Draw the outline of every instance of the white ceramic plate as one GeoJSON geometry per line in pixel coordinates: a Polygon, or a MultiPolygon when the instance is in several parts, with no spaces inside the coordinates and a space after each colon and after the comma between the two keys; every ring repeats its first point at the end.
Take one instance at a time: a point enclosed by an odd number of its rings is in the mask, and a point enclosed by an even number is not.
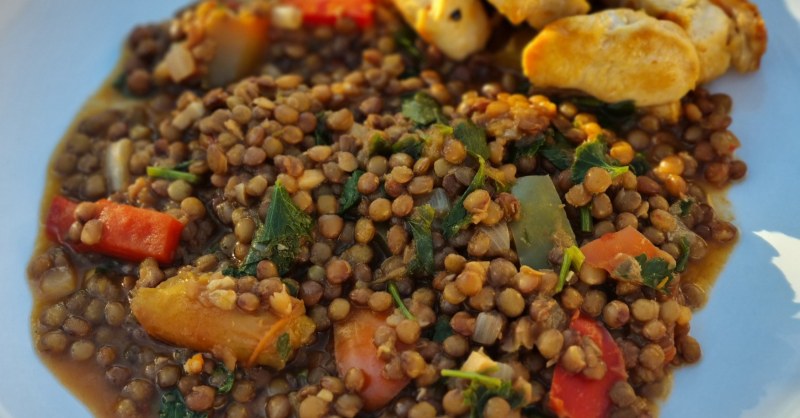
{"type": "MultiPolygon", "coordinates": [[[[746,181],[733,187],[729,195],[742,237],[713,291],[707,307],[695,316],[692,333],[701,342],[705,355],[700,365],[680,369],[676,374],[674,388],[661,413],[664,418],[736,417],[749,418],[771,417],[800,418],[800,294],[800,89],[800,0],[758,0],[769,29],[770,44],[760,72],[743,76],[731,75],[715,83],[711,90],[727,92],[735,98],[734,131],[744,143],[738,154],[750,167],[746,181]]],[[[0,205],[0,363],[0,418],[85,417],[90,413],[52,378],[33,353],[28,322],[31,301],[24,270],[33,247],[45,171],[51,151],[86,98],[106,79],[116,61],[124,37],[135,24],[167,18],[181,6],[182,0],[97,1],[1,0],[0,5],[0,192],[4,201],[0,205]]]]}

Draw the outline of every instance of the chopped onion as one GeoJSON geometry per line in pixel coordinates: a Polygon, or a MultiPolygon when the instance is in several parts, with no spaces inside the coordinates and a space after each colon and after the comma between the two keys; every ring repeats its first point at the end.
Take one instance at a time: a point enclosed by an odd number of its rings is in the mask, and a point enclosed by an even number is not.
{"type": "Polygon", "coordinates": [[[173,43],[163,61],[170,76],[174,82],[180,82],[194,74],[196,70],[195,60],[191,53],[184,43],[173,43]]]}
{"type": "Polygon", "coordinates": [[[493,344],[498,338],[503,327],[503,320],[500,314],[496,312],[482,312],[477,317],[475,326],[475,330],[472,336],[472,340],[480,344],[487,345],[493,344]]]}
{"type": "Polygon", "coordinates": [[[478,227],[478,230],[482,231],[489,237],[490,243],[487,255],[494,256],[506,254],[510,248],[510,234],[508,226],[506,222],[501,222],[491,227],[485,226],[478,227]]]}
{"type": "Polygon", "coordinates": [[[437,188],[432,191],[428,202],[435,211],[435,216],[438,217],[446,215],[450,209],[450,202],[447,195],[446,191],[442,188],[437,188]]]}
{"type": "Polygon", "coordinates": [[[301,10],[294,6],[288,5],[277,5],[272,8],[271,21],[277,27],[283,29],[288,29],[290,30],[299,29],[302,25],[303,18],[301,10]]]}
{"type": "Polygon", "coordinates": [[[133,145],[130,139],[125,138],[114,142],[109,145],[106,150],[106,154],[105,169],[108,182],[112,191],[117,192],[127,187],[130,181],[129,164],[133,151],[133,145]]]}

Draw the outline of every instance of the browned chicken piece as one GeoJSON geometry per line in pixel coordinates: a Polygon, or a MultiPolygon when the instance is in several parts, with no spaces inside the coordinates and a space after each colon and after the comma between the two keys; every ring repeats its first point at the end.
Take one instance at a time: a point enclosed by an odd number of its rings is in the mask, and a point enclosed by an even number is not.
{"type": "Polygon", "coordinates": [[[673,22],[655,19],[642,12],[625,9],[613,9],[589,15],[563,18],[545,27],[523,51],[523,71],[536,88],[578,89],[607,102],[634,100],[638,106],[649,106],[666,104],[678,100],[695,87],[699,76],[699,62],[696,50],[685,31],[673,22]]]}
{"type": "Polygon", "coordinates": [[[422,39],[436,46],[447,56],[460,61],[473,53],[483,49],[489,39],[490,31],[489,20],[481,0],[392,0],[408,24],[413,27],[422,39]]]}
{"type": "Polygon", "coordinates": [[[587,0],[489,0],[489,3],[496,7],[498,11],[508,18],[512,23],[516,25],[525,21],[531,26],[535,28],[541,28],[550,23],[560,18],[569,16],[586,14],[590,9],[590,5],[587,0]]]}
{"type": "Polygon", "coordinates": [[[708,82],[727,72],[732,64],[740,72],[754,71],[759,68],[760,60],[766,49],[766,32],[763,21],[756,7],[745,0],[606,0],[606,4],[613,7],[626,7],[644,11],[654,17],[670,20],[678,24],[686,30],[697,49],[701,65],[700,82],[708,82]]]}
{"type": "Polygon", "coordinates": [[[730,44],[734,67],[741,72],[756,71],[760,66],[761,58],[766,51],[768,38],[765,23],[757,6],[745,0],[710,0],[724,10],[733,21],[734,25],[734,32],[730,44]]]}

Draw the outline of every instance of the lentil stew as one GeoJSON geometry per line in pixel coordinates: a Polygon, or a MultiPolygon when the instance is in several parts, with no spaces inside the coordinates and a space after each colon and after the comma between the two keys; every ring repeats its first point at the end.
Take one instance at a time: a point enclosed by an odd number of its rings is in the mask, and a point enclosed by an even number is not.
{"type": "Polygon", "coordinates": [[[730,130],[731,98],[697,86],[677,103],[677,118],[629,101],[608,104],[574,91],[533,87],[520,67],[502,58],[521,32],[487,6],[494,32],[486,47],[458,61],[416,35],[390,1],[237,2],[202,1],[181,11],[170,21],[136,27],[126,41],[119,69],[80,115],[52,157],[43,204],[41,237],[27,270],[35,303],[31,323],[35,348],[48,367],[99,417],[488,417],[657,417],[659,403],[669,392],[671,373],[679,366],[701,361],[701,345],[690,333],[692,313],[702,305],[737,236],[736,226],[716,209],[712,197],[746,176],[747,165],[734,156],[740,140],[730,130]]]}

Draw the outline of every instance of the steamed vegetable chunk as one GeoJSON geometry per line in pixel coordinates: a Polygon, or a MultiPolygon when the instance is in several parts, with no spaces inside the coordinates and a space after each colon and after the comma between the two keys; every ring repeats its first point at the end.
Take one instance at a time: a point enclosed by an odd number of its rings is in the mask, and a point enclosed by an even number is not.
{"type": "Polygon", "coordinates": [[[231,288],[234,279],[218,274],[198,274],[188,271],[184,271],[162,283],[157,288],[139,288],[131,299],[131,311],[148,334],[173,345],[190,348],[202,352],[211,352],[218,356],[233,355],[242,366],[263,365],[279,369],[283,368],[293,352],[308,342],[315,329],[313,321],[305,315],[305,309],[302,302],[283,293],[278,293],[272,296],[284,300],[281,310],[263,310],[253,313],[245,312],[237,307],[235,293],[231,288]],[[282,338],[285,342],[288,334],[288,345],[279,343],[282,338]]]}

